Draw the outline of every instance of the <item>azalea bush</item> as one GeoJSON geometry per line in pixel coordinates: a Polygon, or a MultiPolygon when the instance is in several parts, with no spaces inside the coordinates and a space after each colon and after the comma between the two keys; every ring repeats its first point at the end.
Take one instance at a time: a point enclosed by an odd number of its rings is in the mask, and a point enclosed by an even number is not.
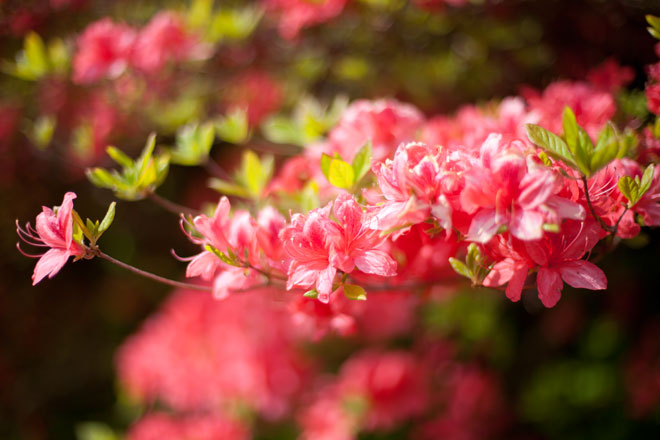
{"type": "MultiPolygon", "coordinates": [[[[76,291],[100,289],[121,314],[142,290],[166,288],[142,313],[151,312],[141,325],[134,319],[113,347],[117,385],[109,409],[74,420],[78,439],[209,439],[290,438],[338,440],[360,438],[615,438],[652,435],[660,430],[660,354],[657,300],[648,297],[658,286],[651,268],[660,220],[660,42],[660,18],[638,10],[627,45],[639,38],[649,50],[630,68],[605,52],[593,63],[578,43],[552,43],[542,6],[466,0],[426,1],[267,0],[255,2],[196,0],[168,5],[63,1],[35,2],[42,9],[17,8],[7,15],[17,48],[3,63],[7,88],[0,131],[9,141],[6,181],[20,177],[26,163],[47,181],[65,181],[74,188],[50,197],[34,221],[16,220],[20,253],[37,259],[31,282],[43,289],[62,275],[102,269],[108,273],[71,280],[76,291]],[[74,30],[39,28],[39,20],[69,13],[81,24],[74,30]],[[569,69],[552,61],[569,52],[569,69]],[[550,80],[532,83],[540,72],[550,80]]],[[[571,7],[576,29],[592,35],[589,3],[571,7]]],[[[612,7],[606,18],[629,11],[612,7]]]]}

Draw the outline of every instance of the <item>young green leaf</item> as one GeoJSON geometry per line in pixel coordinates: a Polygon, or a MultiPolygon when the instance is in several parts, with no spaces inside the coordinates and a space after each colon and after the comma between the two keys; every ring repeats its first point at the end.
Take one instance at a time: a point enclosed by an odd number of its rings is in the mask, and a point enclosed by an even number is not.
{"type": "Polygon", "coordinates": [[[570,150],[573,151],[578,148],[579,142],[579,135],[578,137],[579,127],[575,115],[569,106],[565,106],[563,112],[562,119],[564,134],[564,138],[570,150]]]}
{"type": "Polygon", "coordinates": [[[351,165],[340,159],[336,158],[331,160],[328,170],[328,180],[333,186],[344,189],[350,189],[355,182],[355,174],[351,165]]]}
{"type": "Polygon", "coordinates": [[[109,206],[107,211],[98,228],[98,233],[101,234],[107,230],[113,222],[115,215],[115,210],[116,202],[113,201],[109,206]]]}
{"type": "Polygon", "coordinates": [[[304,297],[315,299],[317,298],[319,294],[317,290],[315,289],[311,289],[303,294],[304,297]]]}
{"type": "Polygon", "coordinates": [[[367,174],[371,167],[372,147],[371,141],[367,141],[356,154],[352,162],[352,167],[354,172],[355,180],[357,183],[367,174]]]}
{"type": "Polygon", "coordinates": [[[628,176],[624,176],[619,179],[618,183],[618,187],[620,191],[626,198],[629,202],[628,207],[632,207],[636,204],[640,197],[639,193],[640,187],[638,179],[634,179],[628,176]]]}
{"type": "Polygon", "coordinates": [[[322,153],[320,166],[323,174],[326,178],[329,178],[329,174],[330,164],[333,159],[333,158],[325,153],[322,153]]]}
{"type": "Polygon", "coordinates": [[[449,261],[449,262],[451,266],[454,270],[456,272],[460,275],[465,277],[469,279],[472,279],[472,275],[465,264],[461,261],[455,258],[451,257],[450,256],[449,261]]]}
{"type": "Polygon", "coordinates": [[[571,168],[578,169],[575,159],[568,146],[560,137],[538,125],[532,124],[527,124],[526,127],[527,134],[530,141],[546,152],[550,156],[563,162],[571,168]]]}
{"type": "Polygon", "coordinates": [[[652,36],[657,39],[660,39],[660,18],[649,14],[645,17],[647,21],[650,26],[647,29],[652,36]]]}
{"type": "Polygon", "coordinates": [[[213,189],[223,194],[236,196],[244,198],[250,198],[250,193],[246,189],[239,185],[216,178],[211,178],[208,182],[208,186],[213,189]]]}
{"type": "Polygon", "coordinates": [[[234,144],[242,144],[249,138],[250,134],[248,118],[247,113],[245,109],[237,108],[224,117],[222,117],[215,122],[215,130],[219,138],[226,142],[234,144]]]}
{"type": "Polygon", "coordinates": [[[363,301],[367,299],[367,295],[365,289],[358,285],[348,284],[344,284],[344,293],[347,298],[354,300],[361,300],[363,301]]]}
{"type": "Polygon", "coordinates": [[[654,177],[654,164],[649,164],[646,168],[642,176],[640,184],[639,195],[640,199],[650,188],[654,177]]]}

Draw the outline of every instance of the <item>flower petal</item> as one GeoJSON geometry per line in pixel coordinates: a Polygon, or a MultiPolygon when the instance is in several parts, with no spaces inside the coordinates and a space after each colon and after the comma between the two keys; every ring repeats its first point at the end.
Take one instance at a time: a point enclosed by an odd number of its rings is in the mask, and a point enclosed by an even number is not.
{"type": "Polygon", "coordinates": [[[558,302],[561,296],[561,292],[563,285],[559,272],[553,269],[547,268],[540,268],[537,277],[537,282],[539,297],[545,307],[551,308],[558,302]]]}
{"type": "Polygon", "coordinates": [[[65,265],[70,255],[68,251],[63,249],[55,248],[49,250],[41,256],[35,267],[32,278],[34,286],[35,285],[40,282],[43,278],[47,276],[51,278],[65,265]]]}
{"type": "Polygon", "coordinates": [[[468,233],[467,240],[479,243],[485,243],[491,240],[496,234],[499,226],[496,220],[496,214],[494,209],[482,209],[472,220],[468,233]]]}
{"type": "Polygon", "coordinates": [[[543,230],[544,216],[540,213],[536,211],[522,209],[515,212],[512,217],[509,225],[511,234],[519,239],[527,241],[538,240],[543,237],[543,230]]]}
{"type": "Polygon", "coordinates": [[[576,288],[583,288],[593,290],[603,290],[607,288],[607,280],[606,276],[602,270],[592,263],[584,260],[567,261],[557,268],[563,280],[568,284],[576,288]]]}
{"type": "Polygon", "coordinates": [[[396,275],[397,264],[390,255],[383,251],[374,249],[370,250],[356,252],[356,255],[354,259],[356,267],[363,272],[387,277],[396,275]]]}

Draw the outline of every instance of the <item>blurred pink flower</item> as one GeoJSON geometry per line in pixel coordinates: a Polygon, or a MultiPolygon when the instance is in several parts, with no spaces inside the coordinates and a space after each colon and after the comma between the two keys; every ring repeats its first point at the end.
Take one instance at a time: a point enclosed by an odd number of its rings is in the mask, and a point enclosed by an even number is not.
{"type": "Polygon", "coordinates": [[[209,48],[204,45],[193,35],[186,30],[184,22],[177,14],[167,11],[163,11],[154,16],[146,26],[140,30],[133,46],[131,57],[132,64],[140,70],[148,74],[153,74],[157,73],[166,66],[168,62],[196,59],[202,59],[208,56],[209,48]]]}
{"type": "Polygon", "coordinates": [[[78,39],[77,48],[73,61],[73,82],[81,84],[89,84],[104,78],[116,78],[128,67],[136,35],[135,30],[127,25],[115,23],[110,18],[105,18],[89,25],[78,39]]]}
{"type": "Polygon", "coordinates": [[[345,5],[350,0],[318,0],[314,1],[304,0],[263,0],[267,9],[271,11],[278,16],[279,22],[279,32],[282,37],[288,39],[295,39],[303,28],[308,27],[325,22],[339,15],[342,11],[345,5]]]}
{"type": "Polygon", "coordinates": [[[174,417],[163,413],[156,412],[147,414],[131,427],[126,436],[127,440],[181,440],[185,439],[204,440],[246,440],[250,437],[248,430],[240,424],[217,413],[201,414],[174,417]]]}

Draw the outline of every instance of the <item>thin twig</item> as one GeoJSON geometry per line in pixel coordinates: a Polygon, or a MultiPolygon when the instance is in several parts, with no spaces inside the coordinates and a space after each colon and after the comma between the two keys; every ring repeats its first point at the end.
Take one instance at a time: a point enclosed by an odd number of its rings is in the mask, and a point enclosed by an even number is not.
{"type": "Polygon", "coordinates": [[[168,211],[177,215],[181,214],[185,214],[193,216],[199,215],[200,211],[178,204],[167,199],[159,195],[154,192],[149,192],[147,195],[151,200],[162,208],[168,211]]]}
{"type": "Polygon", "coordinates": [[[232,176],[213,160],[209,159],[203,165],[207,172],[213,176],[221,179],[230,180],[232,179],[232,176]]]}
{"type": "Polygon", "coordinates": [[[598,222],[602,229],[609,233],[616,232],[616,229],[611,226],[607,225],[601,217],[597,215],[593,206],[591,202],[589,193],[588,186],[587,178],[583,175],[581,179],[583,184],[585,195],[588,207],[593,218],[598,222]]]}
{"type": "Polygon", "coordinates": [[[90,249],[93,255],[108,261],[116,265],[139,275],[170,286],[175,287],[208,292],[212,292],[212,288],[209,286],[204,286],[186,283],[173,280],[166,278],[160,276],[140,269],[118,260],[102,252],[99,248],[94,249],[90,249]]]}

